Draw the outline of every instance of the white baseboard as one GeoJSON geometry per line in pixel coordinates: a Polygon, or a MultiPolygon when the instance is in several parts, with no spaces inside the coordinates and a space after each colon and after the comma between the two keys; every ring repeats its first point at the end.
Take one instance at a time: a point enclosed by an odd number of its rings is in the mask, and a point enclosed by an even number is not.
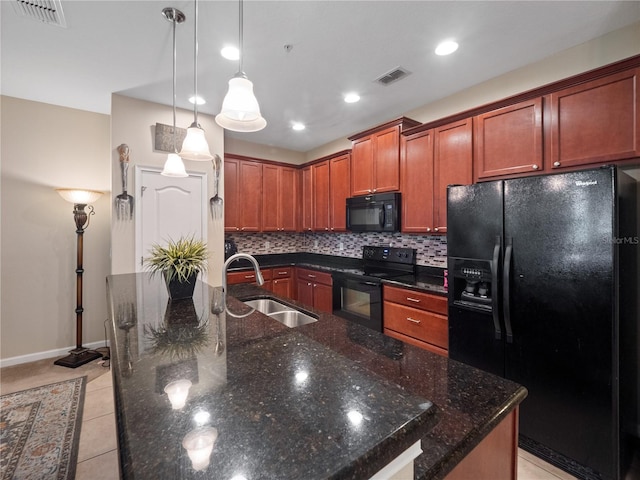
{"type": "MultiPolygon", "coordinates": [[[[61,356],[65,356],[69,351],[74,349],[76,346],[69,346],[69,347],[34,353],[20,356],[12,357],[4,359],[0,359],[0,368],[31,362],[39,360],[61,356]]],[[[106,346],[104,340],[85,344],[83,346],[90,349],[95,349],[106,346]]],[[[109,345],[108,340],[106,345],[109,345]]]]}

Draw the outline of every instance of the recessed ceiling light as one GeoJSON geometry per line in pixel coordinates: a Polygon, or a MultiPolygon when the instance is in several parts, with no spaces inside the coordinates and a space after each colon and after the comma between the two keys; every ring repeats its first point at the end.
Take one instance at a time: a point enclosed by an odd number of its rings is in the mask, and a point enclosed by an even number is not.
{"type": "MultiPolygon", "coordinates": [[[[198,105],[202,105],[206,104],[206,102],[202,97],[198,96],[197,99],[197,103],[198,105]]],[[[196,103],[195,102],[195,98],[196,97],[192,96],[187,100],[192,104],[196,103]]]]}
{"type": "Polygon", "coordinates": [[[457,42],[450,40],[441,42],[436,48],[435,51],[436,54],[441,56],[448,55],[456,51],[459,46],[457,42]]]}
{"type": "Polygon", "coordinates": [[[220,54],[225,58],[229,60],[238,60],[239,58],[239,50],[236,46],[227,45],[222,48],[220,54]]]}
{"type": "Polygon", "coordinates": [[[359,101],[360,100],[360,96],[356,93],[349,93],[344,96],[344,101],[347,103],[355,103],[359,101]]]}
{"type": "Polygon", "coordinates": [[[304,130],[306,128],[305,125],[299,122],[294,122],[292,125],[292,129],[298,131],[304,130]]]}

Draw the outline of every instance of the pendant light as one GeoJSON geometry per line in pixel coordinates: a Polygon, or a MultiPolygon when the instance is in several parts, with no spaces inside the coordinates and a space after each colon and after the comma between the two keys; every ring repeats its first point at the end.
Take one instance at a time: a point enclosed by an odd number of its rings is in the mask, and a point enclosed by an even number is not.
{"type": "Polygon", "coordinates": [[[188,177],[183,161],[177,153],[176,144],[176,24],[181,23],[185,21],[185,16],[181,11],[171,7],[162,9],[162,13],[168,21],[172,22],[173,26],[173,115],[173,152],[168,155],[161,175],[172,177],[188,177]]]}
{"type": "MultiPolygon", "coordinates": [[[[194,102],[194,121],[187,130],[187,134],[182,145],[182,149],[179,154],[183,159],[199,161],[209,161],[214,158],[209,151],[209,147],[204,134],[204,131],[198,123],[198,112],[197,108],[198,102],[194,102]]],[[[198,19],[198,1],[195,0],[194,41],[194,96],[197,100],[198,95],[197,90],[197,67],[198,45],[197,39],[198,19]]]]}
{"type": "Polygon", "coordinates": [[[258,102],[253,92],[253,84],[247,77],[243,70],[243,0],[239,0],[239,70],[229,82],[229,89],[223,101],[221,112],[215,118],[216,122],[222,127],[228,130],[240,132],[253,132],[261,130],[266,126],[267,122],[261,115],[258,102]]]}

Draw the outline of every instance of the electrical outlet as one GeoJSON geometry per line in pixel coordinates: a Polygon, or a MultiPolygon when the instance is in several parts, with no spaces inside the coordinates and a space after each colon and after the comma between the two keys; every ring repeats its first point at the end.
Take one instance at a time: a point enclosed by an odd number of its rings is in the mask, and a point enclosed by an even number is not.
{"type": "Polygon", "coordinates": [[[340,251],[344,250],[344,244],[343,242],[339,242],[339,249],[340,251]]]}
{"type": "Polygon", "coordinates": [[[314,240],[314,247],[317,248],[318,248],[319,244],[318,240],[314,240]]]}
{"type": "Polygon", "coordinates": [[[270,248],[270,243],[269,241],[265,241],[264,245],[265,249],[269,250],[268,249],[270,248]]]}

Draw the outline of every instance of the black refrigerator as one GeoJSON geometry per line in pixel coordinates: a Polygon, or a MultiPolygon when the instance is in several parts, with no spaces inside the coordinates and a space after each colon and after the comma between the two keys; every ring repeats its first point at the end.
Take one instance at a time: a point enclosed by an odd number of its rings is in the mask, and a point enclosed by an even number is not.
{"type": "Polygon", "coordinates": [[[449,187],[448,198],[449,357],[518,382],[528,388],[528,396],[520,407],[519,446],[580,478],[623,479],[638,427],[638,255],[639,246],[637,182],[612,166],[597,169],[449,187]]]}

